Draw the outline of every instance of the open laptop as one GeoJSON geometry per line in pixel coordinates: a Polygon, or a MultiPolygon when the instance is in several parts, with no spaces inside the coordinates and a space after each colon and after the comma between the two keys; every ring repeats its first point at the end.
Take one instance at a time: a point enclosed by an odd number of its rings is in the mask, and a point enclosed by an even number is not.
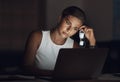
{"type": "Polygon", "coordinates": [[[101,73],[103,67],[108,53],[108,48],[91,48],[93,49],[89,48],[69,48],[67,49],[61,49],[59,52],[59,53],[56,63],[55,68],[53,74],[53,80],[78,80],[83,79],[81,80],[86,79],[94,79],[98,77],[101,73]]]}

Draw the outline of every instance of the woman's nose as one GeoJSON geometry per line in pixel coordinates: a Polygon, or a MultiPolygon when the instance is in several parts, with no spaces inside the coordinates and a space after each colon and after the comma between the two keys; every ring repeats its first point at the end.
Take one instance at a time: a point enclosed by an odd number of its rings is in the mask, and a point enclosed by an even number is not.
{"type": "Polygon", "coordinates": [[[66,30],[68,31],[66,32],[69,32],[71,31],[71,26],[70,26],[69,27],[68,26],[66,30]]]}

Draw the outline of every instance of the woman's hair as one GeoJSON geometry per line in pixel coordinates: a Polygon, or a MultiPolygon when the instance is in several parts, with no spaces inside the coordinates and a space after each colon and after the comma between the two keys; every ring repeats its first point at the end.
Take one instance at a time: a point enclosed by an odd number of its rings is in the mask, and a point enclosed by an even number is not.
{"type": "Polygon", "coordinates": [[[70,6],[70,7],[65,8],[62,13],[62,16],[60,17],[64,18],[71,15],[72,16],[74,16],[81,20],[84,24],[86,20],[86,17],[84,11],[78,7],[74,6],[70,6]]]}

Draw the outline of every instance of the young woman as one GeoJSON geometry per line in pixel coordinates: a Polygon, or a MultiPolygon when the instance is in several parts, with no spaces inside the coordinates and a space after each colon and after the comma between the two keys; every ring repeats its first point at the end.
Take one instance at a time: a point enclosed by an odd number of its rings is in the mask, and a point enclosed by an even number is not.
{"type": "Polygon", "coordinates": [[[24,66],[26,70],[36,75],[51,75],[55,65],[56,59],[58,55],[59,50],[62,48],[78,48],[79,46],[79,44],[72,39],[70,37],[77,33],[80,29],[81,30],[85,33],[85,37],[88,39],[90,46],[94,46],[96,45],[96,41],[94,36],[93,29],[89,27],[84,25],[85,21],[85,13],[79,8],[75,6],[70,6],[63,10],[62,15],[61,15],[57,25],[54,29],[47,31],[36,31],[31,33],[28,39],[25,52],[24,62],[24,66]]]}

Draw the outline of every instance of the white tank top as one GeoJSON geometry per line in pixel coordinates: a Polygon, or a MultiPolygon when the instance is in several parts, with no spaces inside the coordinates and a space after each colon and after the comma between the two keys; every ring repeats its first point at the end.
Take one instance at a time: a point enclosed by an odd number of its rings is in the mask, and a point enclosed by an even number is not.
{"type": "Polygon", "coordinates": [[[35,64],[36,64],[38,68],[46,70],[53,70],[55,65],[59,50],[62,48],[73,48],[73,45],[74,41],[70,38],[69,37],[63,45],[57,45],[54,43],[53,42],[50,37],[50,31],[42,31],[42,40],[40,45],[37,51],[35,60],[35,64]]]}

